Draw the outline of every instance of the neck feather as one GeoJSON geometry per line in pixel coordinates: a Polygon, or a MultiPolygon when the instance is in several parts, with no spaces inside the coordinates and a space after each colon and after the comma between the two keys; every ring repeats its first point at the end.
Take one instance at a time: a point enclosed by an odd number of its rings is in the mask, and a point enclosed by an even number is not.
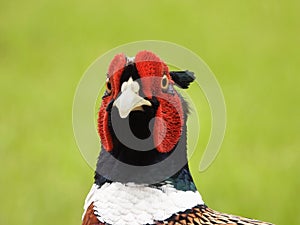
{"type": "Polygon", "coordinates": [[[165,171],[155,167],[156,164],[168,159],[168,162],[165,168],[166,170],[173,171],[173,173],[165,175],[159,182],[149,183],[152,186],[160,186],[166,184],[170,184],[179,190],[196,190],[188,165],[187,158],[186,123],[188,111],[188,105],[182,98],[182,102],[184,111],[184,124],[181,137],[175,148],[173,150],[167,153],[161,153],[154,149],[147,151],[136,151],[128,148],[121,143],[116,138],[114,141],[114,147],[112,151],[108,152],[102,148],[98,160],[95,175],[95,183],[101,187],[104,183],[120,182],[123,183],[144,183],[142,179],[146,176],[150,176],[154,174],[161,174],[165,171]],[[116,175],[122,171],[119,162],[137,167],[137,170],[131,173],[126,174],[125,179],[115,179],[116,175]],[[146,173],[138,173],[139,167],[152,166],[152,169],[146,173]],[[174,152],[175,149],[178,156],[171,160],[169,160],[174,152]],[[182,165],[183,166],[178,168],[178,165],[182,165]]]}

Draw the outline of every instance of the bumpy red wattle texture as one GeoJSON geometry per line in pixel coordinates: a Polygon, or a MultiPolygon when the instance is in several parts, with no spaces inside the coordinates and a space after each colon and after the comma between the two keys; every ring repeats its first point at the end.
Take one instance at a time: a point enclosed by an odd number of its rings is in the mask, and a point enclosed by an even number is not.
{"type": "Polygon", "coordinates": [[[177,93],[175,95],[171,95],[167,93],[162,92],[160,83],[160,79],[154,79],[151,83],[149,79],[144,79],[142,78],[155,77],[161,77],[165,74],[171,82],[171,80],[167,65],[158,58],[154,53],[147,51],[142,51],[137,54],[135,60],[137,69],[142,80],[143,91],[146,96],[151,99],[153,95],[158,99],[160,104],[157,110],[156,117],[161,118],[164,122],[158,119],[155,120],[154,127],[154,139],[155,145],[158,151],[163,153],[168,152],[173,149],[178,142],[180,138],[182,132],[183,122],[183,112],[182,108],[181,101],[177,93]]]}
{"type": "Polygon", "coordinates": [[[159,117],[163,119],[164,123],[159,120],[155,120],[154,127],[154,142],[156,147],[159,152],[168,152],[173,149],[178,142],[180,138],[182,132],[183,122],[183,111],[181,105],[180,99],[176,98],[168,99],[169,100],[159,98],[160,104],[155,117],[159,117]]]}
{"type": "Polygon", "coordinates": [[[160,79],[155,79],[151,80],[147,78],[156,77],[162,77],[164,71],[163,70],[163,63],[158,56],[157,56],[151,52],[147,51],[142,51],[138,53],[137,54],[135,58],[136,67],[139,73],[141,79],[142,85],[142,89],[146,97],[150,98],[154,95],[152,94],[157,94],[161,90],[160,83],[160,79]]]}
{"type": "Polygon", "coordinates": [[[124,67],[126,63],[126,59],[125,55],[121,53],[121,54],[116,55],[111,62],[108,71],[108,76],[110,80],[112,88],[112,94],[103,98],[100,109],[98,115],[98,132],[100,136],[101,142],[105,150],[110,151],[113,149],[112,137],[109,131],[108,124],[108,117],[109,115],[106,109],[108,105],[112,99],[117,97],[120,84],[120,78],[124,69],[124,67]]]}
{"type": "Polygon", "coordinates": [[[115,56],[111,62],[108,71],[108,76],[109,76],[112,87],[113,94],[112,92],[112,94],[114,99],[116,98],[120,89],[120,82],[121,76],[124,70],[124,68],[126,64],[126,56],[122,53],[120,53],[115,56]]]}
{"type": "Polygon", "coordinates": [[[108,128],[108,113],[106,110],[107,106],[111,100],[113,98],[110,96],[106,96],[102,101],[100,109],[98,115],[98,133],[99,133],[102,145],[106,151],[111,151],[113,147],[112,138],[108,128]]]}
{"type": "MultiPolygon", "coordinates": [[[[158,151],[163,153],[172,150],[178,142],[181,135],[183,124],[183,112],[180,98],[177,93],[174,95],[163,93],[161,89],[160,79],[154,79],[150,82],[152,80],[142,78],[161,77],[166,74],[171,84],[172,82],[167,65],[157,56],[153,53],[148,51],[141,51],[136,55],[135,60],[137,69],[142,80],[142,88],[145,96],[151,99],[154,95],[159,100],[160,104],[157,110],[156,116],[162,119],[164,123],[160,120],[156,119],[154,125],[154,139],[155,145],[158,151]]],[[[110,101],[116,98],[120,89],[120,81],[122,73],[126,64],[126,58],[124,54],[117,54],[110,64],[108,72],[112,88],[112,94],[103,98],[99,113],[98,114],[98,130],[104,150],[111,151],[113,148],[112,138],[108,128],[108,113],[106,109],[110,101]]]]}

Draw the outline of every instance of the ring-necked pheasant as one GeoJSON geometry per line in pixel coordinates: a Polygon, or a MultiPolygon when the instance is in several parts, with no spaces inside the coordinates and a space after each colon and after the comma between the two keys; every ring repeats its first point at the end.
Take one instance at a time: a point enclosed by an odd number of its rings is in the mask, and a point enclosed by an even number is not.
{"type": "Polygon", "coordinates": [[[98,131],[100,135],[102,146],[102,150],[99,157],[95,174],[95,181],[85,201],[82,225],[132,225],[155,224],[202,224],[261,225],[270,223],[263,222],[222,213],[212,210],[205,205],[195,186],[188,167],[186,152],[186,123],[188,111],[188,105],[174,88],[175,84],[181,88],[187,88],[194,79],[193,73],[188,71],[170,72],[166,64],[157,56],[153,53],[148,51],[141,51],[133,58],[126,57],[123,53],[116,55],[110,64],[107,76],[106,89],[98,115],[98,131]]]}

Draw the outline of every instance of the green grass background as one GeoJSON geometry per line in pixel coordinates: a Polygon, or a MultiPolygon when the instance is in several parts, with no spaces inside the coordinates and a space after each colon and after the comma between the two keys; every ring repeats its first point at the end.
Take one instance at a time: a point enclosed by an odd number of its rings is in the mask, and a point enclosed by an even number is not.
{"type": "Polygon", "coordinates": [[[51,1],[47,0],[9,1],[0,0],[0,7],[0,161],[1,165],[0,182],[0,224],[21,224],[26,225],[45,224],[80,224],[83,202],[93,180],[93,172],[82,158],[73,138],[72,123],[72,102],[76,87],[83,73],[94,59],[114,47],[128,42],[147,39],[156,39],[174,42],[189,48],[202,57],[214,72],[223,90],[227,108],[227,131],[221,151],[212,166],[204,173],[197,172],[199,157],[193,157],[193,172],[204,199],[209,206],[218,210],[252,217],[284,225],[300,225],[299,191],[300,187],[299,174],[300,121],[299,88],[300,59],[299,54],[300,2],[295,0],[209,1],[190,0],[186,1],[165,0],[141,1],[51,1]]]}

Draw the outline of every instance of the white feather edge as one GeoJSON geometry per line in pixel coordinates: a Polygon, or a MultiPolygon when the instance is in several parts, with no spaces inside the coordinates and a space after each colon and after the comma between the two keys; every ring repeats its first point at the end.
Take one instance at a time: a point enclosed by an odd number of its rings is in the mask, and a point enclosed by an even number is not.
{"type": "Polygon", "coordinates": [[[189,209],[197,205],[204,203],[199,192],[177,190],[169,183],[158,188],[145,185],[129,183],[125,184],[117,182],[107,183],[100,187],[94,183],[85,200],[83,218],[88,208],[92,202],[94,205],[95,214],[100,221],[115,225],[140,225],[150,223],[148,224],[154,223],[155,220],[165,220],[175,213],[189,209]]]}

